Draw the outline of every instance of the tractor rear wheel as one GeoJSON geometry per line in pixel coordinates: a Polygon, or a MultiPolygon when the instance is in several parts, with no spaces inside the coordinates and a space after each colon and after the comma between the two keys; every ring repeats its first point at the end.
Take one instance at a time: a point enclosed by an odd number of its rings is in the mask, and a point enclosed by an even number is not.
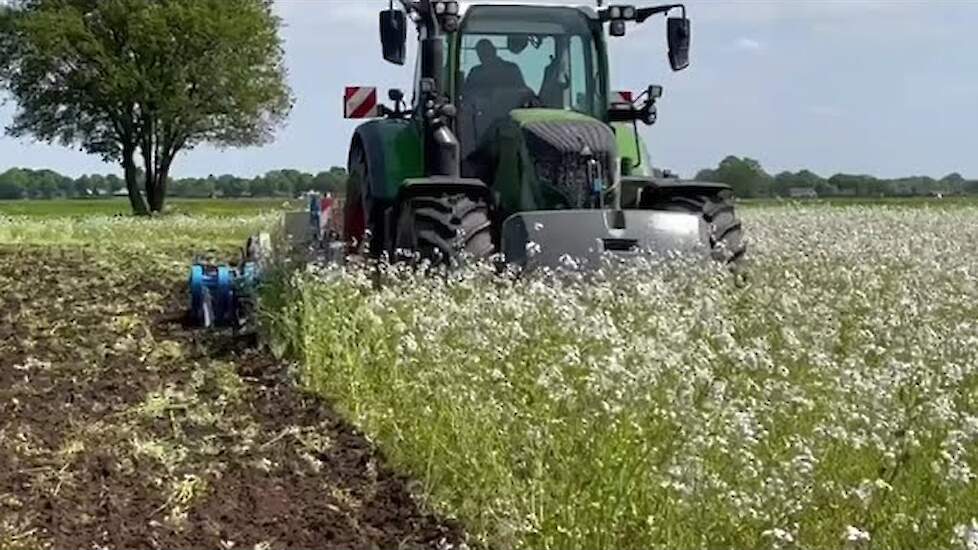
{"type": "Polygon", "coordinates": [[[736,272],[742,267],[747,248],[744,242],[742,223],[736,214],[732,198],[725,193],[714,195],[676,195],[659,198],[652,204],[642,207],[650,209],[690,213],[700,215],[709,227],[709,245],[714,259],[728,266],[736,272]]]}
{"type": "Polygon", "coordinates": [[[434,264],[457,266],[466,259],[482,260],[490,257],[495,251],[492,235],[492,226],[488,205],[484,200],[473,198],[463,194],[455,195],[420,196],[409,199],[401,205],[397,220],[393,257],[407,253],[416,258],[429,260],[434,264]]]}
{"type": "Polygon", "coordinates": [[[383,206],[376,201],[371,200],[369,186],[370,177],[366,151],[360,141],[356,139],[351,148],[348,161],[347,191],[343,211],[343,238],[347,244],[349,253],[357,253],[366,243],[371,256],[379,257],[383,248],[385,233],[383,206]]]}

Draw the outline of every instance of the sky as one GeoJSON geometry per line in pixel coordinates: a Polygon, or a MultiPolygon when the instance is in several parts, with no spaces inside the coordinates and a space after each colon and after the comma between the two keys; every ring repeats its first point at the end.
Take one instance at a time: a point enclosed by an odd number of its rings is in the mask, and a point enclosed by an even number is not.
{"type": "MultiPolygon", "coordinates": [[[[629,28],[628,36],[611,40],[612,88],[640,90],[651,84],[664,85],[657,125],[642,130],[656,166],[689,176],[731,154],[758,159],[770,173],[808,168],[827,177],[837,172],[873,174],[882,177],[925,175],[940,177],[953,171],[978,179],[978,32],[978,0],[784,0],[688,0],[687,5],[692,24],[691,66],[683,72],[671,73],[667,62],[664,18],[629,28]]],[[[248,177],[281,167],[314,172],[344,164],[355,121],[342,120],[342,93],[345,85],[378,86],[384,98],[389,87],[411,90],[414,51],[404,68],[382,61],[376,15],[388,0],[277,0],[276,9],[282,18],[289,79],[297,100],[289,120],[272,145],[227,151],[203,146],[176,158],[175,177],[230,173],[248,177]]],[[[79,151],[1,136],[0,141],[0,172],[12,166],[53,169],[69,175],[119,170],[79,151]]],[[[9,125],[15,106],[9,102],[0,107],[0,126],[9,125]]]]}

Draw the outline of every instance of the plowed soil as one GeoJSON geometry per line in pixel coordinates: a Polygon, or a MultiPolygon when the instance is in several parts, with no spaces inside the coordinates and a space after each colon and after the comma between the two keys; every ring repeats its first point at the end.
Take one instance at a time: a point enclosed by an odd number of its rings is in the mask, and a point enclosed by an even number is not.
{"type": "Polygon", "coordinates": [[[463,537],[459,527],[422,511],[411,494],[411,481],[392,472],[376,449],[321,401],[305,396],[293,386],[287,366],[226,333],[205,333],[182,325],[185,299],[180,261],[146,263],[85,248],[0,247],[0,548],[127,548],[424,548],[460,546],[463,537]]]}

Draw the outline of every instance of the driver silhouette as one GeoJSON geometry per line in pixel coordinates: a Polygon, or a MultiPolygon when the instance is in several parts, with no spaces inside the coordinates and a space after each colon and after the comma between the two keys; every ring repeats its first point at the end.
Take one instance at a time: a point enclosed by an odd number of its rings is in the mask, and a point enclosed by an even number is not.
{"type": "Polygon", "coordinates": [[[518,65],[500,58],[494,45],[489,39],[483,39],[478,41],[475,48],[481,64],[473,67],[465,81],[464,89],[467,93],[471,93],[492,88],[526,88],[526,84],[522,73],[518,65]]]}

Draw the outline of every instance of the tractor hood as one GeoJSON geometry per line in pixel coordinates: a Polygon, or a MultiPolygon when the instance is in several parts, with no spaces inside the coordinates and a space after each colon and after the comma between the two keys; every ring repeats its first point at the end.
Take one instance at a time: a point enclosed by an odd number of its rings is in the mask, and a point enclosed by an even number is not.
{"type": "Polygon", "coordinates": [[[500,129],[494,187],[500,192],[503,209],[511,213],[530,210],[552,210],[601,208],[604,204],[604,198],[619,180],[619,158],[615,133],[606,123],[586,115],[571,111],[551,109],[517,109],[511,111],[509,123],[500,129]]]}
{"type": "Polygon", "coordinates": [[[576,112],[546,109],[519,109],[511,111],[509,123],[500,131],[498,163],[494,189],[499,191],[504,221],[501,230],[501,248],[508,262],[526,267],[557,266],[569,257],[578,266],[598,266],[604,256],[627,257],[651,252],[659,254],[688,253],[707,258],[709,247],[708,228],[700,216],[688,213],[645,210],[616,210],[611,197],[620,178],[617,140],[613,130],[604,122],[576,112]]]}

